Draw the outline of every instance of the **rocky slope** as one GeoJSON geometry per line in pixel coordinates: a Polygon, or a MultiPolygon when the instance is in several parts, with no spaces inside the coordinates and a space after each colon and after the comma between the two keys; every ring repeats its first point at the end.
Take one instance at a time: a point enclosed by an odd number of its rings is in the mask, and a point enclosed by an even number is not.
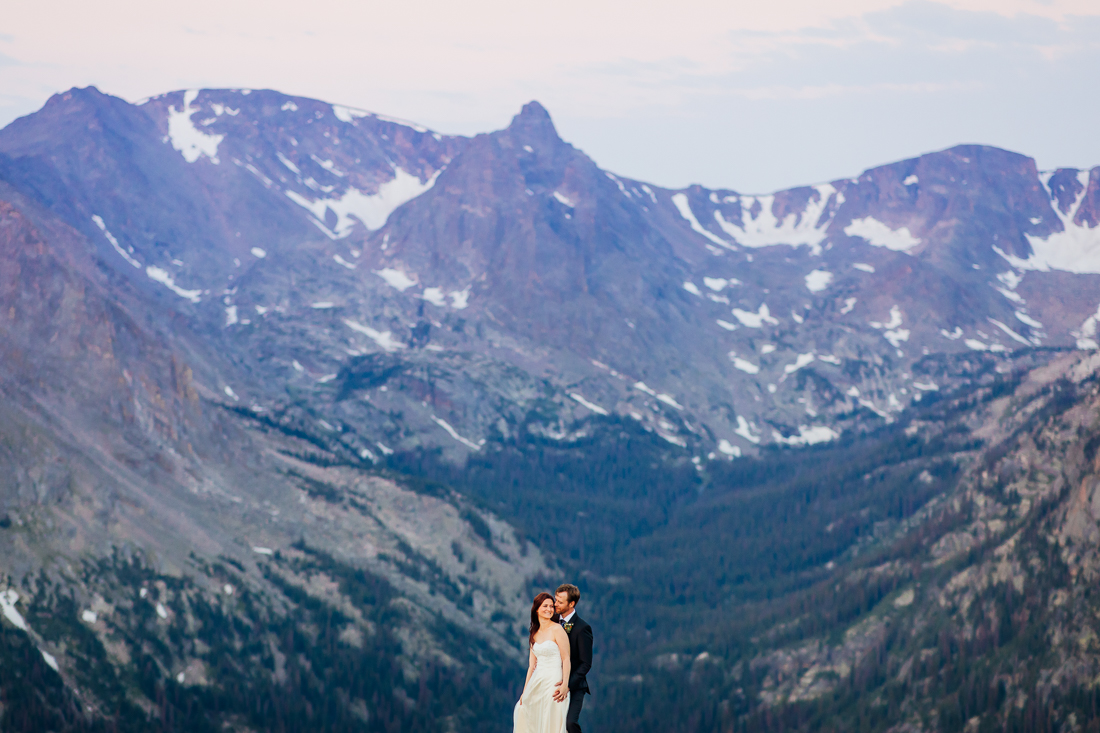
{"type": "MultiPolygon", "coordinates": [[[[937,484],[945,461],[961,469],[957,481],[904,521],[877,525],[873,534],[824,565],[815,585],[798,601],[756,619],[755,635],[745,644],[745,630],[711,633],[691,650],[655,657],[642,676],[621,682],[622,688],[706,688],[693,699],[701,706],[694,719],[707,718],[714,729],[769,730],[776,728],[845,730],[860,726],[878,730],[1081,730],[1096,725],[1097,619],[1094,589],[1100,540],[1096,505],[1100,363],[1094,355],[1066,354],[1040,366],[1018,362],[999,380],[944,400],[936,409],[908,416],[904,432],[928,446],[924,456],[906,461],[918,484],[937,484]],[[932,447],[951,435],[954,447],[942,453],[932,447]],[[742,636],[739,645],[723,634],[742,636]]],[[[743,619],[717,622],[718,627],[745,624],[743,619]]],[[[644,714],[639,714],[638,728],[648,728],[644,714]]]]}
{"type": "Polygon", "coordinates": [[[632,416],[698,455],[751,453],[761,443],[814,443],[892,415],[940,383],[912,372],[926,353],[1094,344],[1097,298],[1097,171],[1038,172],[1029,158],[990,148],[962,147],[870,170],[858,178],[759,196],[701,189],[674,191],[612,175],[559,138],[545,109],[533,102],[505,130],[469,139],[448,137],[372,114],[266,91],[177,91],[133,106],[90,89],[70,91],[0,133],[8,179],[84,233],[109,268],[198,325],[205,338],[237,361],[235,394],[265,408],[285,408],[288,392],[309,394],[311,409],[370,429],[360,452],[438,444],[460,453],[538,413],[541,431],[561,434],[576,418],[608,412],[632,416]],[[398,386],[388,394],[350,387],[346,370],[385,352],[398,386]],[[400,426],[384,415],[401,411],[400,426]]]}
{"type": "Polygon", "coordinates": [[[233,694],[215,705],[221,719],[262,727],[317,723],[311,706],[333,706],[332,674],[344,665],[364,665],[334,719],[348,726],[435,726],[438,718],[472,712],[467,702],[432,711],[405,695],[427,684],[433,694],[456,695],[448,670],[480,668],[499,671],[517,664],[516,629],[532,579],[550,571],[540,551],[516,536],[510,527],[443,487],[396,482],[333,450],[321,437],[239,408],[216,377],[232,364],[173,327],[154,301],[121,276],[97,266],[95,250],[84,237],[47,210],[8,188],[0,213],[0,293],[4,322],[0,383],[4,395],[0,431],[5,480],[0,503],[0,541],[3,547],[5,650],[9,673],[0,683],[4,704],[14,708],[4,724],[30,730],[111,723],[143,731],[146,717],[187,716],[188,706],[213,704],[203,696],[233,694]],[[284,708],[252,710],[256,700],[279,698],[278,685],[290,678],[316,690],[284,708]],[[317,659],[298,658],[296,649],[325,638],[317,659]],[[34,697],[39,686],[57,692],[48,702],[34,697]],[[243,663],[233,655],[255,648],[243,663]],[[445,681],[425,678],[431,668],[445,681]]]}
{"type": "MultiPolygon", "coordinates": [[[[901,642],[895,615],[966,641],[977,633],[967,578],[1007,572],[984,554],[991,540],[1028,525],[1086,548],[1096,530],[1085,510],[1027,483],[1008,491],[973,466],[1008,473],[1013,461],[1054,461],[1051,436],[1018,442],[1065,412],[1062,436],[1088,431],[1089,370],[1076,352],[1097,348],[1100,170],[1039,172],[1028,157],[970,145],[873,169],[856,178],[758,196],[694,187],[679,192],[616,176],[559,137],[546,110],[533,101],[504,130],[463,139],[347,107],[260,90],[179,91],[133,105],[91,89],[72,89],[0,131],[0,453],[5,476],[0,494],[8,667],[29,671],[0,678],[5,704],[26,729],[171,720],[176,727],[333,728],[470,729],[507,707],[518,670],[525,597],[565,571],[580,575],[607,629],[608,703],[593,709],[608,726],[666,724],[683,713],[630,703],[655,668],[683,702],[705,689],[710,725],[749,725],[769,711],[825,704],[870,657],[912,681],[927,638],[901,642]],[[821,527],[740,510],[738,491],[788,459],[778,448],[812,444],[825,451],[846,494],[819,512],[821,527]],[[798,645],[773,628],[799,627],[793,606],[759,606],[761,597],[797,600],[835,571],[838,583],[873,589],[867,609],[837,611],[830,638],[812,628],[798,645]],[[715,613],[733,603],[756,609],[730,627],[715,613]],[[598,517],[595,537],[570,542],[580,516],[598,517]],[[908,548],[871,568],[867,546],[908,548]],[[985,398],[1026,372],[1013,397],[985,398]],[[695,562],[701,537],[715,551],[695,562]]],[[[921,709],[946,705],[946,693],[911,683],[888,720],[933,729],[921,709]]],[[[794,478],[774,499],[786,509],[811,500],[794,478]]],[[[1034,678],[1046,665],[1013,682],[1016,699],[1036,700],[1034,678]]],[[[1087,551],[1057,560],[1087,575],[1087,551]]],[[[1078,613],[1057,642],[1085,633],[1078,613]]],[[[1091,658],[1059,655],[1083,671],[1091,658]]],[[[1040,553],[1036,578],[1054,560],[1040,553]]]]}

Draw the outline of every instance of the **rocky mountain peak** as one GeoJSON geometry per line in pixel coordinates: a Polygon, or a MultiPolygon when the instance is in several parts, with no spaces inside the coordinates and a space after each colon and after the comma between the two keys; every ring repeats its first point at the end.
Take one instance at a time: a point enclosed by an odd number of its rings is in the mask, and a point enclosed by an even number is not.
{"type": "Polygon", "coordinates": [[[48,99],[41,112],[47,112],[58,107],[69,109],[89,104],[101,104],[111,100],[124,101],[104,93],[93,85],[83,87],[73,87],[66,91],[55,93],[48,99]]]}
{"type": "Polygon", "coordinates": [[[134,110],[125,100],[105,94],[92,85],[84,88],[75,87],[51,96],[41,110],[18,119],[0,131],[0,147],[5,153],[17,155],[42,153],[46,149],[70,144],[74,137],[82,138],[106,128],[115,129],[121,126],[125,130],[129,123],[123,121],[126,117],[135,118],[134,110]]]}
{"type": "Polygon", "coordinates": [[[512,124],[513,126],[522,121],[540,121],[552,125],[551,116],[544,106],[536,100],[532,100],[523,106],[520,111],[513,119],[512,124]]]}
{"type": "Polygon", "coordinates": [[[524,105],[519,113],[512,120],[507,130],[513,137],[526,143],[544,143],[561,144],[562,142],[549,113],[539,102],[534,100],[524,105]]]}

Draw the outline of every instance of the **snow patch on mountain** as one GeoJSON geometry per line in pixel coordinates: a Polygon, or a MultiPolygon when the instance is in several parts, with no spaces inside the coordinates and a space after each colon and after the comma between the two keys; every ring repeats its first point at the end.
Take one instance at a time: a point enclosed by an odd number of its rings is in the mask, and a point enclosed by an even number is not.
{"type": "Polygon", "coordinates": [[[868,324],[873,328],[878,330],[885,329],[883,336],[897,349],[900,348],[900,343],[908,340],[911,334],[910,330],[899,328],[902,324],[903,320],[899,306],[893,305],[890,311],[890,318],[886,323],[872,321],[868,324]]]}
{"type": "Polygon", "coordinates": [[[687,441],[679,437],[662,432],[658,430],[657,435],[668,442],[683,448],[687,448],[687,441]]]}
{"type": "Polygon", "coordinates": [[[969,348],[976,351],[1004,352],[1007,349],[1000,343],[987,344],[979,339],[971,338],[964,340],[964,344],[969,348]]]}
{"type": "Polygon", "coordinates": [[[1098,305],[1096,312],[1088,317],[1077,330],[1070,332],[1076,339],[1076,344],[1077,348],[1090,350],[1100,348],[1097,340],[1098,326],[1100,322],[1100,305],[1098,305]]]}
{"type": "Polygon", "coordinates": [[[467,308],[470,292],[470,286],[468,286],[460,291],[453,291],[448,294],[452,301],[452,307],[457,310],[461,310],[467,308]]]}
{"type": "Polygon", "coordinates": [[[833,280],[833,273],[823,270],[815,270],[807,274],[804,279],[806,284],[807,289],[811,292],[820,292],[826,289],[833,280]]]}
{"type": "Polygon", "coordinates": [[[677,193],[672,196],[672,201],[681,215],[690,225],[692,229],[716,244],[727,249],[732,249],[729,243],[713,234],[702,226],[691,209],[687,195],[682,193],[677,193]]]}
{"type": "Polygon", "coordinates": [[[388,352],[393,352],[405,348],[405,344],[398,341],[393,337],[390,331],[379,331],[349,319],[344,319],[344,324],[353,330],[369,337],[379,346],[384,350],[388,352]]]}
{"type": "Polygon", "coordinates": [[[419,196],[432,188],[441,171],[437,172],[425,182],[400,168],[394,167],[394,179],[380,185],[375,194],[366,194],[355,188],[349,188],[337,197],[312,200],[294,191],[288,190],[284,193],[295,203],[304,208],[312,215],[314,224],[332,239],[339,239],[350,235],[356,223],[361,223],[371,232],[383,227],[392,212],[405,203],[419,196]],[[329,210],[336,216],[336,224],[330,229],[326,223],[329,210]]]}
{"type": "Polygon", "coordinates": [[[433,414],[430,418],[442,428],[454,439],[475,451],[480,451],[481,447],[477,444],[460,435],[449,423],[433,414]]]}
{"type": "Polygon", "coordinates": [[[749,374],[754,375],[760,372],[760,367],[753,363],[736,355],[734,352],[730,352],[729,356],[735,368],[749,374]]]}
{"type": "Polygon", "coordinates": [[[387,284],[401,292],[417,284],[417,281],[412,278],[404,272],[400,270],[392,268],[383,268],[382,270],[374,271],[374,273],[383,279],[387,284]]]}
{"type": "Polygon", "coordinates": [[[280,152],[276,152],[276,155],[279,161],[296,175],[300,175],[301,173],[300,169],[296,165],[280,152]]]}
{"type": "Polygon", "coordinates": [[[17,628],[24,631],[28,631],[28,627],[24,619],[15,606],[19,599],[19,593],[13,589],[8,589],[0,593],[0,610],[5,618],[17,628]]]}
{"type": "Polygon", "coordinates": [[[736,285],[741,284],[739,280],[734,279],[718,278],[704,277],[703,280],[705,286],[709,289],[715,292],[720,292],[729,285],[736,285]]]}
{"type": "Polygon", "coordinates": [[[1064,211],[1057,205],[1054,193],[1049,184],[1053,172],[1045,172],[1040,175],[1040,180],[1052,202],[1052,209],[1062,225],[1062,231],[1049,234],[1044,237],[1024,233],[1033,251],[1029,257],[1021,258],[1008,254],[994,246],[995,251],[1017,269],[1043,271],[1057,270],[1080,274],[1100,273],[1100,226],[1091,227],[1086,223],[1077,224],[1075,220],[1089,188],[1089,171],[1082,170],[1076,174],[1081,190],[1072,204],[1064,211]]]}
{"type": "Polygon", "coordinates": [[[586,399],[581,395],[577,393],[569,393],[570,397],[591,411],[599,415],[606,416],[610,414],[606,409],[586,399]]]}
{"type": "Polygon", "coordinates": [[[356,108],[335,104],[330,106],[332,106],[333,114],[341,121],[346,123],[355,124],[355,120],[360,118],[371,117],[379,121],[392,123],[407,127],[419,133],[429,133],[429,129],[419,124],[403,119],[388,116],[356,108]]]}
{"type": "Polygon", "coordinates": [[[820,244],[826,237],[825,229],[832,217],[823,215],[830,201],[835,194],[838,203],[844,199],[831,184],[824,184],[813,187],[817,190],[817,198],[809,201],[802,213],[788,213],[780,222],[773,213],[775,195],[728,197],[724,201],[736,200],[740,203],[741,221],[727,221],[718,209],[714,214],[715,220],[724,231],[740,245],[755,248],[776,245],[809,246],[815,255],[821,252],[820,244]],[[754,218],[751,212],[759,203],[759,212],[754,218]]]}
{"type": "Polygon", "coordinates": [[[217,150],[224,136],[202,132],[194,126],[191,117],[199,108],[192,109],[191,104],[198,98],[199,90],[187,90],[184,95],[183,108],[177,111],[174,105],[168,108],[168,136],[174,149],[180,152],[188,163],[193,163],[205,155],[213,164],[218,164],[217,150]]]}
{"type": "Polygon", "coordinates": [[[723,438],[718,442],[718,451],[725,455],[732,457],[740,457],[742,454],[741,449],[737,446],[732,445],[728,440],[723,438]]]}
{"type": "Polygon", "coordinates": [[[553,194],[553,196],[557,201],[565,206],[570,208],[574,208],[575,206],[574,202],[570,199],[556,190],[553,194]]]}
{"type": "Polygon", "coordinates": [[[653,397],[679,410],[684,409],[674,398],[667,394],[657,392],[640,380],[632,386],[637,390],[653,397]]]}
{"type": "Polygon", "coordinates": [[[422,299],[438,307],[446,307],[446,302],[442,288],[436,287],[425,288],[425,289],[422,295],[422,299]]]}
{"type": "Polygon", "coordinates": [[[101,231],[112,246],[129,264],[138,269],[141,269],[141,264],[128,253],[106,227],[103,219],[98,215],[93,215],[91,219],[101,231]]]}
{"type": "Polygon", "coordinates": [[[1043,329],[1044,327],[1042,323],[1027,315],[1027,314],[1020,311],[1015,311],[1014,315],[1019,320],[1026,325],[1036,329],[1043,329]]]}
{"type": "Polygon", "coordinates": [[[758,311],[754,313],[735,308],[731,311],[741,324],[750,328],[761,328],[765,322],[774,326],[779,323],[777,319],[771,316],[770,311],[766,303],[760,305],[758,311]]]}
{"type": "Polygon", "coordinates": [[[883,334],[887,341],[889,341],[896,349],[900,348],[901,342],[908,341],[911,334],[910,329],[897,329],[887,331],[883,334]]]}
{"type": "MultiPolygon", "coordinates": [[[[221,116],[222,114],[226,114],[230,116],[236,116],[240,113],[240,109],[234,109],[226,107],[224,105],[217,103],[211,103],[210,106],[216,116],[221,116]]],[[[209,124],[209,121],[204,121],[203,125],[209,124]]]]}
{"type": "Polygon", "coordinates": [[[920,239],[913,237],[907,227],[903,227],[896,230],[892,229],[886,224],[872,217],[868,216],[860,219],[854,219],[843,231],[850,236],[864,238],[871,246],[882,247],[894,251],[909,253],[909,251],[921,243],[920,239]]]}
{"type": "Polygon", "coordinates": [[[661,401],[678,410],[682,410],[683,408],[674,398],[667,394],[661,393],[657,395],[657,399],[661,401]]]}
{"type": "Polygon", "coordinates": [[[899,306],[895,305],[891,306],[889,319],[886,323],[872,321],[868,324],[873,328],[878,329],[894,329],[901,325],[903,321],[899,306]]]}
{"type": "MultiPolygon", "coordinates": [[[[996,275],[997,279],[1004,287],[994,286],[997,291],[1013,302],[1021,305],[1025,302],[1022,296],[1015,292],[1017,287],[1023,278],[1013,270],[1010,270],[996,275]]],[[[1004,253],[995,246],[994,250],[1003,255],[1004,253]]]]}
{"type": "Polygon", "coordinates": [[[991,323],[996,326],[1007,335],[1014,340],[1027,346],[1035,345],[1031,341],[1021,335],[1002,322],[990,317],[987,320],[991,323]]]}
{"type": "Polygon", "coordinates": [[[354,119],[370,116],[370,112],[341,105],[333,104],[332,110],[337,119],[346,123],[354,123],[354,119]]]}
{"type": "Polygon", "coordinates": [[[333,161],[329,159],[323,159],[314,154],[310,154],[310,158],[320,167],[338,177],[345,177],[346,173],[338,169],[333,161]]]}
{"type": "Polygon", "coordinates": [[[810,445],[832,441],[839,437],[838,432],[826,426],[811,426],[799,425],[799,435],[787,438],[783,436],[777,431],[773,431],[773,439],[778,443],[788,445],[810,445]]]}
{"type": "Polygon", "coordinates": [[[788,375],[793,373],[812,363],[815,359],[815,355],[812,353],[801,354],[797,355],[795,362],[784,366],[784,375],[788,375]]]}
{"type": "Polygon", "coordinates": [[[151,279],[162,284],[173,292],[181,297],[186,299],[193,303],[198,303],[201,298],[202,289],[188,290],[177,285],[171,275],[164,269],[151,265],[145,268],[147,276],[151,279]]]}
{"type": "Polygon", "coordinates": [[[734,432],[743,438],[755,444],[760,443],[761,439],[759,436],[752,433],[751,427],[745,417],[738,415],[736,419],[738,425],[734,432]]]}

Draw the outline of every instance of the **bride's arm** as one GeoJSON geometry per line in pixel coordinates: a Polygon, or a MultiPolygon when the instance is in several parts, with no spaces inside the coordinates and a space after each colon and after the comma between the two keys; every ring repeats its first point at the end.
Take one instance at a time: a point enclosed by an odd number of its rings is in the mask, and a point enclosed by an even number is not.
{"type": "Polygon", "coordinates": [[[571,662],[569,638],[566,632],[560,626],[556,626],[554,635],[554,639],[558,647],[562,662],[562,681],[559,685],[559,693],[562,697],[569,692],[568,685],[571,668],[571,662]]]}
{"type": "Polygon", "coordinates": [[[533,651],[533,647],[531,647],[529,651],[529,665],[526,677],[523,691],[520,698],[519,704],[522,705],[522,698],[530,679],[537,664],[537,660],[533,651]]]}

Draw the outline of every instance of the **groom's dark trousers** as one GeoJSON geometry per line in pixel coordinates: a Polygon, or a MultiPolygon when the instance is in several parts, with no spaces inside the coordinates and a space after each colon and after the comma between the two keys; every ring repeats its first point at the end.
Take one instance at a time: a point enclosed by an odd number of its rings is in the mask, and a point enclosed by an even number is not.
{"type": "Polygon", "coordinates": [[[571,619],[572,627],[567,632],[570,642],[571,671],[569,681],[570,699],[566,719],[566,733],[582,733],[578,721],[585,695],[590,693],[586,677],[592,666],[593,633],[591,626],[576,614],[571,619]]]}

